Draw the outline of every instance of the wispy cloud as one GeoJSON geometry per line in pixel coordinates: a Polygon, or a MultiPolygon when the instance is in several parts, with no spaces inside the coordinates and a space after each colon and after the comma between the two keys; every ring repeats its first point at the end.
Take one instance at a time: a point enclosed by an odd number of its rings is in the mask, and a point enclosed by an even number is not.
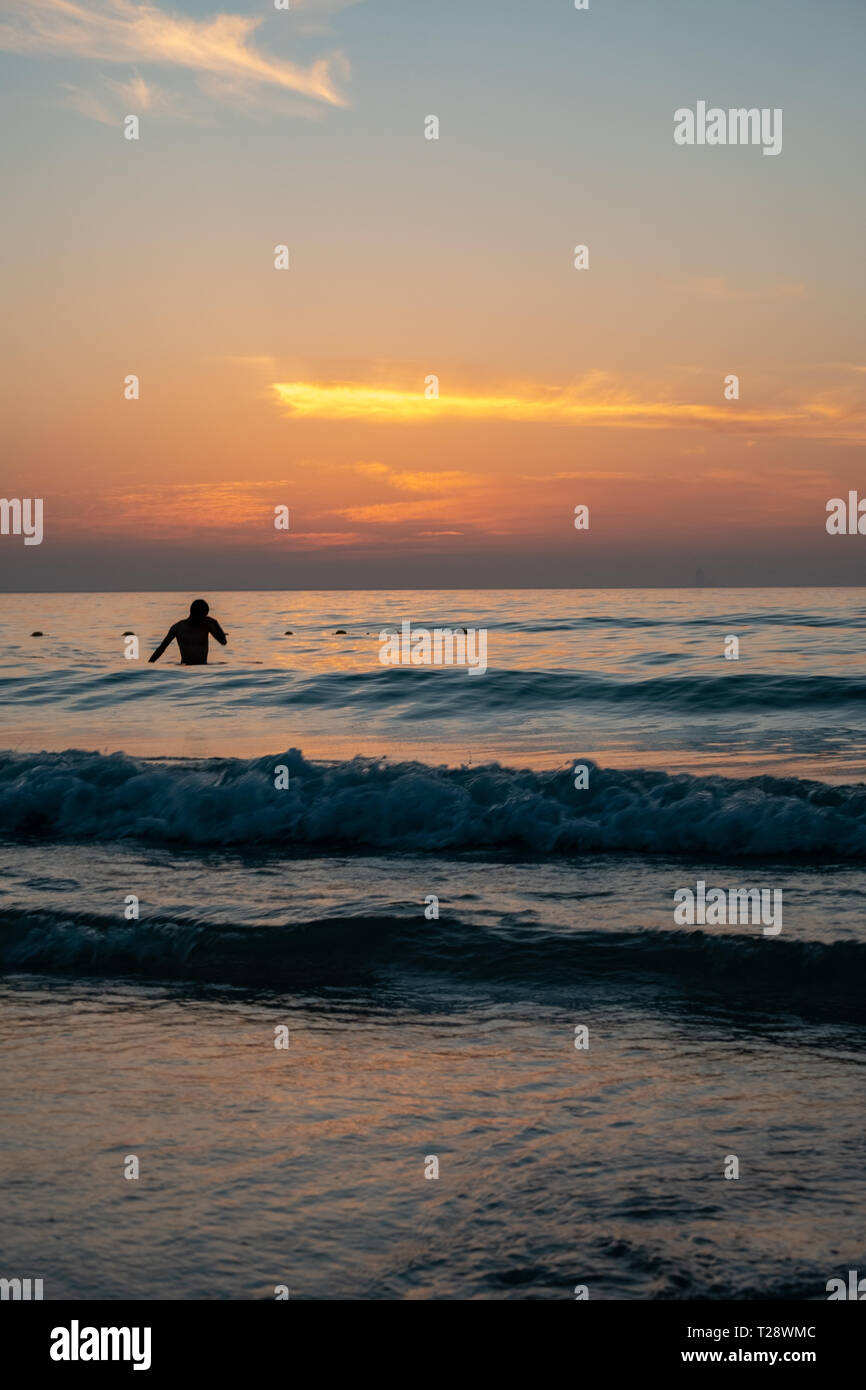
{"type": "Polygon", "coordinates": [[[108,84],[115,93],[132,109],[139,111],[151,111],[160,105],[164,99],[164,92],[153,83],[149,83],[139,74],[135,74],[126,82],[110,80],[108,84]]]}
{"type": "Polygon", "coordinates": [[[134,74],[127,82],[104,78],[95,86],[87,87],[69,83],[61,83],[65,96],[65,105],[82,115],[103,124],[116,126],[123,115],[131,112],[153,116],[189,119],[190,115],[177,95],[147,81],[138,74],[134,74]]]}
{"type": "Polygon", "coordinates": [[[640,478],[641,474],[634,472],[621,472],[608,469],[585,469],[577,471],[558,471],[554,473],[524,474],[519,475],[520,480],[535,484],[565,481],[600,481],[609,482],[613,481],[632,482],[640,478]]]}
{"type": "MultiPolygon", "coordinates": [[[[388,526],[433,520],[443,522],[447,519],[472,520],[467,510],[470,500],[466,494],[474,494],[474,511],[483,506],[482,497],[496,490],[495,485],[486,480],[461,470],[422,471],[396,469],[382,463],[361,461],[341,466],[340,471],[350,472],[369,480],[386,494],[384,498],[332,509],[330,515],[356,523],[388,526]],[[395,492],[413,494],[408,500],[391,500],[395,492]]],[[[455,533],[443,530],[418,533],[427,535],[455,533]]]]}
{"type": "Polygon", "coordinates": [[[381,481],[398,490],[419,494],[449,494],[458,489],[476,486],[478,479],[465,472],[457,470],[423,471],[397,470],[378,462],[358,462],[348,466],[352,471],[362,476],[381,481]]]}
{"type": "Polygon", "coordinates": [[[414,389],[352,382],[293,381],[271,383],[276,401],[291,417],[334,421],[353,420],[377,423],[432,422],[438,419],[496,422],[528,422],[639,429],[710,428],[811,438],[866,439],[866,403],[836,389],[819,393],[808,387],[808,398],[796,399],[794,387],[759,398],[754,388],[750,396],[762,403],[728,402],[722,398],[721,375],[714,384],[717,401],[673,399],[671,390],[648,383],[634,385],[596,370],[574,385],[558,388],[529,383],[508,387],[499,392],[441,388],[440,397],[428,399],[421,384],[414,389]]]}
{"type": "Polygon", "coordinates": [[[337,78],[348,73],[347,62],[339,53],[324,57],[305,67],[266,54],[255,46],[252,39],[264,16],[219,14],[205,20],[169,14],[152,4],[135,4],[128,0],[102,0],[86,5],[74,0],[6,0],[6,10],[0,19],[0,49],[28,56],[59,56],[142,66],[149,64],[184,69],[195,77],[201,90],[216,98],[224,94],[233,100],[260,101],[267,93],[288,94],[335,107],[347,104],[337,87],[337,78]]]}
{"type": "Polygon", "coordinates": [[[118,124],[117,113],[111,109],[102,96],[92,89],[64,82],[61,86],[64,93],[63,105],[88,119],[102,124],[114,126],[118,124]]]}
{"type": "Polygon", "coordinates": [[[452,499],[437,499],[406,502],[381,502],[335,509],[333,515],[345,518],[354,523],[402,524],[415,521],[429,521],[435,518],[445,518],[456,513],[463,520],[464,513],[463,508],[452,499]]]}
{"type": "MultiPolygon", "coordinates": [[[[110,530],[130,524],[143,534],[175,539],[177,535],[252,528],[269,537],[273,529],[274,506],[291,503],[293,483],[290,479],[243,479],[209,482],[175,483],[154,483],[144,487],[118,487],[94,506],[86,508],[89,528],[110,530]]],[[[79,508],[72,508],[72,515],[77,516],[79,508]]]]}

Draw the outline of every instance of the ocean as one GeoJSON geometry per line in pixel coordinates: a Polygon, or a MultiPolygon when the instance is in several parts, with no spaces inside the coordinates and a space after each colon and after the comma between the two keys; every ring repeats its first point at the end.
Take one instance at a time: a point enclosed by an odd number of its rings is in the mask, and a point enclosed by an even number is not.
{"type": "Polygon", "coordinates": [[[863,1116],[866,955],[866,589],[236,592],[204,594],[229,637],[204,668],[180,668],[174,646],[153,666],[146,659],[195,594],[8,594],[0,623],[0,838],[2,1271],[44,1280],[45,1298],[272,1299],[280,1286],[297,1299],[572,1299],[580,1285],[598,1299],[826,1299],[826,1281],[866,1265],[863,1116]],[[381,633],[411,625],[487,631],[487,670],[381,665],[381,633]],[[730,918],[676,920],[677,902],[705,900],[722,889],[730,918]],[[784,906],[774,924],[754,906],[762,889],[784,906]],[[731,891],[749,906],[737,919],[731,891]]]}

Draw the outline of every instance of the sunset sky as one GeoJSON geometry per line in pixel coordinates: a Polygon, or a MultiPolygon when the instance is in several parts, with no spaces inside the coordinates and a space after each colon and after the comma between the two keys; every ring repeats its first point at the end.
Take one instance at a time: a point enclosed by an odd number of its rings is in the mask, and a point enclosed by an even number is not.
{"type": "Polygon", "coordinates": [[[269,0],[0,0],[4,192],[3,497],[43,497],[46,539],[37,548],[0,536],[0,582],[7,590],[693,583],[699,566],[707,583],[851,583],[865,580],[864,538],[827,536],[825,502],[866,484],[866,318],[864,308],[863,0],[595,1],[578,13],[570,0],[295,0],[282,12],[269,0]],[[784,109],[784,146],[775,159],[752,147],[677,147],[673,111],[699,102],[784,109]],[[274,531],[274,506],[290,507],[291,531],[274,531]],[[574,530],[574,507],[590,506],[590,530],[574,530]],[[139,375],[141,399],[124,400],[124,378],[139,375]],[[123,138],[127,114],[140,116],[140,140],[123,138]],[[290,270],[274,269],[274,247],[288,244],[290,270]],[[573,269],[576,244],[589,246],[590,269],[573,269]],[[724,378],[739,376],[740,400],[724,400],[724,378]],[[440,139],[424,139],[425,117],[439,118],[440,139]],[[425,399],[425,379],[438,376],[440,399],[425,399]]]}

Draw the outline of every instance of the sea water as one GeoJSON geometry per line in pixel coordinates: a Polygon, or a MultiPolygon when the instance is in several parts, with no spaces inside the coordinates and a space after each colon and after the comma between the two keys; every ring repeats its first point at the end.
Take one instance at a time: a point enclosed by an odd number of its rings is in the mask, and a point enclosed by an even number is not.
{"type": "Polygon", "coordinates": [[[864,590],[205,593],[230,642],[203,668],[179,668],[173,649],[154,667],[145,658],[197,594],[10,595],[4,600],[0,650],[4,729],[0,759],[0,1035],[3,1047],[1,1272],[43,1278],[45,1298],[271,1298],[281,1284],[296,1298],[571,1298],[575,1284],[608,1298],[824,1298],[827,1280],[864,1262],[862,1147],[866,856],[864,590]],[[401,626],[485,629],[488,670],[381,666],[379,633],[401,626]],[[674,894],[697,883],[782,894],[785,926],[776,937],[748,924],[679,926],[674,894]],[[139,659],[124,657],[125,631],[139,636],[139,659]],[[139,1178],[123,1177],[128,1155],[139,1158],[139,1178]]]}

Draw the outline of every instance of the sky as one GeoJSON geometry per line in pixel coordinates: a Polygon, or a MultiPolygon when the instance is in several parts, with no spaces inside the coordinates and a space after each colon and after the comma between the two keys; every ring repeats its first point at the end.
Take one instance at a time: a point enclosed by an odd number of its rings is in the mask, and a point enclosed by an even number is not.
{"type": "Polygon", "coordinates": [[[44,499],[44,541],[0,534],[0,587],[11,590],[693,585],[802,584],[864,583],[863,537],[826,534],[826,502],[866,485],[866,316],[864,312],[864,7],[860,0],[594,1],[579,12],[570,0],[291,0],[287,11],[268,0],[0,0],[0,119],[16,138],[3,141],[2,497],[44,499]],[[697,105],[782,109],[783,150],[676,145],[674,112],[697,105]],[[274,528],[275,507],[289,507],[289,530],[274,528]],[[574,529],[575,506],[588,506],[589,528],[574,529]],[[575,246],[588,246],[588,269],[574,269],[575,246]],[[128,115],[139,117],[139,139],[123,136],[128,115]],[[725,379],[739,377],[739,399],[725,399],[725,379]],[[278,245],[288,246],[289,269],[274,268],[278,245]],[[124,397],[128,376],[139,377],[139,399],[124,397]]]}

